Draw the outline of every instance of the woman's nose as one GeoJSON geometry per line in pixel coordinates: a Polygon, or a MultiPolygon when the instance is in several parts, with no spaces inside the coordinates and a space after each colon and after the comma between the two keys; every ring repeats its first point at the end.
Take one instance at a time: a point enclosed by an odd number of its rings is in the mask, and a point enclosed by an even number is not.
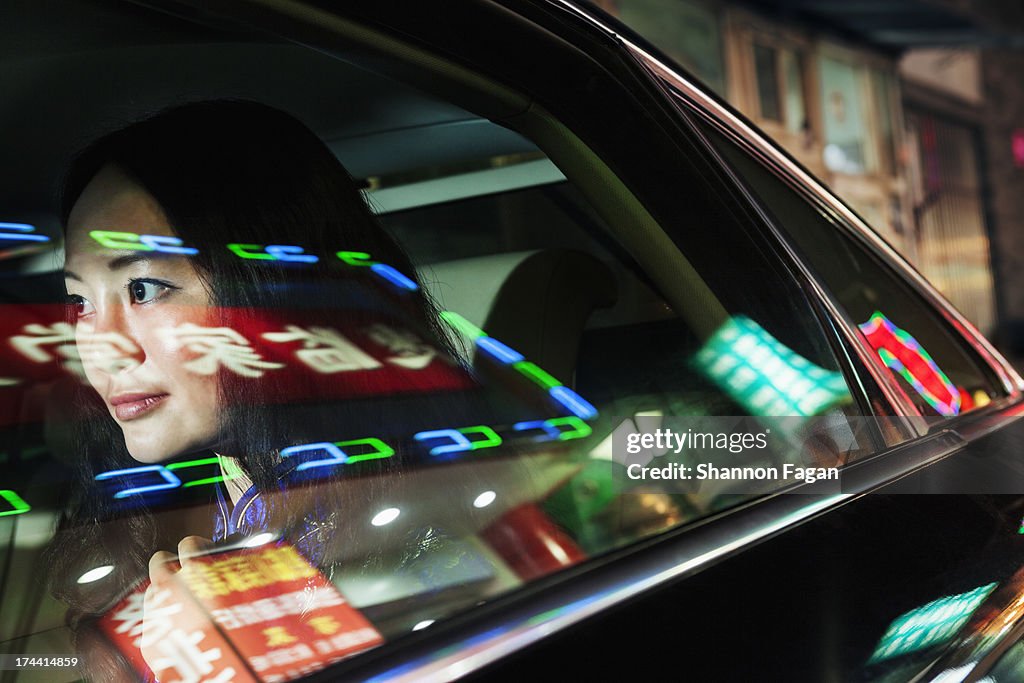
{"type": "Polygon", "coordinates": [[[132,336],[123,315],[116,309],[106,311],[97,311],[92,324],[80,322],[76,330],[76,339],[79,355],[83,363],[108,374],[129,371],[141,364],[144,356],[142,347],[132,336]]]}

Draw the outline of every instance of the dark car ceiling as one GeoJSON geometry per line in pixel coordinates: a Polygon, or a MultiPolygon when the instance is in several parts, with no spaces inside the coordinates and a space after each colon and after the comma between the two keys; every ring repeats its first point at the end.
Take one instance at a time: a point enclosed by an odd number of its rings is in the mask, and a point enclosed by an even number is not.
{"type": "Polygon", "coordinates": [[[168,15],[128,5],[82,0],[47,3],[30,0],[5,0],[0,6],[0,124],[3,136],[0,156],[0,221],[34,222],[45,232],[55,232],[54,200],[61,175],[71,155],[99,135],[172,104],[211,98],[253,98],[293,113],[324,138],[356,178],[532,149],[530,144],[516,134],[415,89],[312,50],[247,33],[195,25],[168,15]]]}

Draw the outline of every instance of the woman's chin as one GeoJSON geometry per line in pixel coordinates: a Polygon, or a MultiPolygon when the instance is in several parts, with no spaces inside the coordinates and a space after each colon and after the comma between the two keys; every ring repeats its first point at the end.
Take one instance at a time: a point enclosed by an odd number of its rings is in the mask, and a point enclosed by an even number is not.
{"type": "Polygon", "coordinates": [[[175,444],[134,443],[126,439],[127,449],[132,459],[142,464],[158,464],[165,461],[209,450],[210,446],[203,445],[203,443],[175,444]]]}
{"type": "Polygon", "coordinates": [[[134,448],[129,445],[128,450],[133,460],[141,464],[157,464],[175,458],[178,454],[177,452],[155,449],[143,448],[134,448]]]}

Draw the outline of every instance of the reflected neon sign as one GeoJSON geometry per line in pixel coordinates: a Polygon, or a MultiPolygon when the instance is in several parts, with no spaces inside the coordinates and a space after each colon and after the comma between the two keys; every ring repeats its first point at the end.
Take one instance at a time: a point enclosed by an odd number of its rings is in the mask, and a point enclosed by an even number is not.
{"type": "Polygon", "coordinates": [[[928,353],[911,334],[897,326],[879,311],[875,311],[868,321],[858,326],[886,366],[904,378],[924,400],[942,416],[955,416],[961,411],[961,399],[959,391],[928,353]]]}
{"type": "MultiPolygon", "coordinates": [[[[114,499],[124,499],[134,495],[171,491],[175,489],[219,484],[232,476],[223,477],[216,456],[160,465],[147,465],[104,472],[95,477],[96,481],[118,482],[123,487],[113,494],[114,499]],[[190,480],[185,472],[193,476],[200,475],[190,480]],[[204,472],[205,467],[214,468],[204,472]]],[[[391,458],[397,450],[379,437],[367,437],[360,439],[302,444],[281,449],[282,459],[298,459],[296,472],[352,465],[361,462],[391,458]]],[[[416,433],[413,440],[424,445],[431,456],[453,455],[499,447],[507,440],[495,428],[485,425],[473,425],[465,427],[428,430],[416,433]]],[[[540,420],[523,421],[513,425],[510,431],[535,443],[566,441],[585,438],[592,434],[592,427],[577,416],[563,416],[540,420]]],[[[14,509],[0,514],[19,514],[29,508],[14,492],[0,492],[0,497],[5,497],[14,509]]]]}
{"type": "Polygon", "coordinates": [[[23,514],[31,510],[31,506],[18,494],[14,490],[0,490],[0,496],[10,507],[10,509],[0,510],[0,517],[10,516],[23,514]]]}
{"type": "MultiPolygon", "coordinates": [[[[197,248],[184,246],[178,237],[140,234],[130,232],[94,230],[89,235],[104,248],[122,250],[148,251],[180,255],[195,255],[200,252],[197,248]]],[[[311,264],[319,262],[320,256],[307,253],[300,245],[275,244],[265,245],[253,243],[230,243],[225,247],[237,257],[247,260],[311,264]]],[[[369,253],[357,251],[340,251],[335,253],[339,261],[349,266],[365,267],[385,281],[401,290],[415,291],[420,288],[414,281],[390,265],[374,261],[369,253]]],[[[0,239],[15,239],[47,241],[45,236],[23,234],[35,228],[21,224],[0,223],[0,239]],[[4,225],[17,233],[7,236],[2,231],[4,225]]]]}
{"type": "Polygon", "coordinates": [[[745,316],[735,316],[722,325],[708,340],[693,359],[696,367],[752,415],[767,416],[793,415],[807,417],[819,414],[831,407],[850,400],[850,395],[842,375],[813,364],[777,340],[756,322],[745,316]]]}
{"type": "Polygon", "coordinates": [[[877,645],[869,661],[873,663],[893,658],[939,644],[952,638],[996,587],[997,583],[990,583],[964,593],[949,596],[935,600],[905,613],[893,620],[877,645]]]}
{"type": "Polygon", "coordinates": [[[423,431],[415,434],[413,438],[417,441],[431,441],[448,440],[449,443],[437,445],[430,448],[429,453],[435,456],[439,455],[450,454],[495,447],[502,444],[502,438],[490,427],[483,425],[469,427],[423,431]],[[480,435],[481,439],[470,439],[470,435],[480,435]]]}
{"type": "Polygon", "coordinates": [[[50,241],[50,237],[40,234],[35,234],[36,228],[30,224],[6,222],[0,222],[0,240],[9,241],[34,242],[46,242],[50,241]]]}
{"type": "Polygon", "coordinates": [[[93,230],[89,233],[92,238],[105,248],[121,250],[148,251],[179,255],[194,255],[199,253],[198,249],[184,246],[182,240],[177,237],[130,233],[131,232],[93,230]]]}
{"type": "Polygon", "coordinates": [[[523,421],[513,425],[513,430],[520,431],[540,430],[544,433],[533,437],[535,441],[561,440],[563,441],[584,438],[591,435],[593,430],[587,423],[575,416],[564,417],[533,421],[523,421]],[[568,427],[564,431],[562,427],[568,427]]]}
{"type": "Polygon", "coordinates": [[[241,258],[252,260],[267,260],[306,263],[316,263],[319,259],[316,255],[306,254],[302,247],[290,245],[270,245],[264,246],[256,244],[233,243],[226,245],[228,249],[241,258]]]}
{"type": "Polygon", "coordinates": [[[94,477],[98,482],[119,477],[154,474],[158,477],[145,477],[148,481],[159,477],[158,481],[124,489],[114,494],[114,499],[121,499],[133,495],[177,488],[182,485],[181,480],[166,467],[161,465],[149,465],[137,467],[104,472],[94,477]]]}
{"type": "MultiPolygon", "coordinates": [[[[425,370],[438,355],[438,351],[409,330],[378,323],[355,330],[372,342],[378,355],[384,351],[380,360],[334,328],[288,324],[256,335],[264,343],[258,350],[251,340],[231,327],[203,327],[190,322],[173,327],[157,328],[156,335],[171,347],[186,350],[195,357],[183,363],[183,367],[198,375],[212,375],[222,370],[247,378],[260,378],[268,372],[285,368],[286,364],[267,360],[264,355],[278,345],[300,343],[299,347],[289,350],[303,366],[317,375],[376,369],[392,366],[409,371],[425,370]]],[[[9,337],[9,344],[20,356],[34,364],[62,362],[65,368],[84,380],[83,360],[108,372],[124,371],[139,365],[134,356],[140,351],[131,340],[117,332],[96,332],[87,324],[80,322],[77,329],[69,323],[59,322],[48,325],[33,323],[23,326],[20,334],[9,337]]],[[[20,381],[12,378],[0,384],[14,386],[20,381]]]]}
{"type": "Polygon", "coordinates": [[[395,268],[386,264],[373,261],[368,253],[351,251],[340,251],[335,254],[340,260],[350,266],[367,267],[373,272],[398,287],[410,291],[418,290],[418,285],[395,268]]]}
{"type": "Polygon", "coordinates": [[[491,337],[484,331],[459,314],[451,311],[443,311],[440,315],[445,322],[462,334],[472,339],[476,347],[500,363],[510,366],[532,382],[544,389],[553,400],[578,418],[585,420],[594,419],[598,414],[597,409],[573,390],[565,386],[554,377],[513,349],[491,337]]]}
{"type": "Polygon", "coordinates": [[[328,457],[303,462],[296,467],[296,471],[304,471],[309,469],[347,464],[352,464],[363,461],[389,458],[396,452],[393,448],[378,438],[371,437],[362,439],[333,442],[322,442],[291,447],[281,450],[282,457],[292,457],[302,454],[322,452],[328,457]],[[368,447],[372,450],[353,455],[343,449],[358,446],[368,447]]]}

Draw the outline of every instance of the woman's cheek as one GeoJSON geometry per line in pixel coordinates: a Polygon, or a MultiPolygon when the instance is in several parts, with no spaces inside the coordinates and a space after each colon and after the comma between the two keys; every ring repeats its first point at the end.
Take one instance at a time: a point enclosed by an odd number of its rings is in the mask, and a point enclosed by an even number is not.
{"type": "MultiPolygon", "coordinates": [[[[75,341],[77,354],[81,364],[81,374],[75,373],[81,379],[95,390],[100,397],[106,397],[109,382],[109,373],[104,371],[101,367],[102,363],[101,354],[90,352],[90,349],[95,349],[96,343],[95,333],[87,327],[78,325],[75,331],[75,341]]],[[[108,354],[125,354],[124,348],[125,344],[109,346],[108,354]]]]}
{"type": "Polygon", "coordinates": [[[186,324],[204,327],[205,318],[200,311],[173,305],[158,305],[151,311],[145,311],[139,318],[139,328],[137,336],[146,358],[164,364],[168,362],[188,362],[195,354],[187,349],[182,342],[180,332],[186,324]]]}

